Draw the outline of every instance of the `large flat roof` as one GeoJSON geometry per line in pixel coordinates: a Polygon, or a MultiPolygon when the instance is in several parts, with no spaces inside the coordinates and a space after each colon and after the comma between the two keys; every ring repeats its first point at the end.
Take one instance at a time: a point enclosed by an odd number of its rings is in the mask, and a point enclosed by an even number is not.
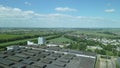
{"type": "Polygon", "coordinates": [[[58,47],[43,47],[39,46],[41,47],[35,46],[19,46],[19,48],[11,50],[5,51],[0,52],[0,68],[94,68],[96,59],[96,55],[92,53],[83,52],[74,50],[67,49],[63,49],[58,47]]]}

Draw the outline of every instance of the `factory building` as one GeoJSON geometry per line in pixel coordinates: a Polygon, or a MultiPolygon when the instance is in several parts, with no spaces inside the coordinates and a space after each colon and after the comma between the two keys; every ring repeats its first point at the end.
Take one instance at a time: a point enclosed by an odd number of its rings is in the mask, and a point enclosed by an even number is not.
{"type": "Polygon", "coordinates": [[[34,43],[35,42],[27,41],[27,45],[38,45],[34,43]]]}
{"type": "Polygon", "coordinates": [[[32,41],[27,41],[27,45],[37,45],[35,46],[41,45],[46,43],[44,42],[46,42],[44,37],[38,37],[38,43],[30,42],[32,41]]]}
{"type": "Polygon", "coordinates": [[[38,44],[40,45],[45,44],[45,38],[43,37],[39,37],[38,40],[38,44]]]}
{"type": "Polygon", "coordinates": [[[95,68],[96,58],[96,54],[87,52],[73,50],[69,49],[65,49],[57,47],[53,47],[41,46],[36,46],[32,45],[34,46],[17,46],[17,50],[16,48],[14,49],[15,48],[5,51],[1,51],[0,54],[0,68],[95,68]]]}

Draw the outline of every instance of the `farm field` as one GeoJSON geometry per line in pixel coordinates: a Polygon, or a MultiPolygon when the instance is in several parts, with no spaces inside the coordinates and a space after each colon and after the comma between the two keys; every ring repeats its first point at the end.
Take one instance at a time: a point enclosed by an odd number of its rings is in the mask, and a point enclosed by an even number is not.
{"type": "Polygon", "coordinates": [[[81,30],[79,31],[74,32],[72,33],[79,34],[85,34],[94,36],[99,37],[107,37],[105,38],[113,37],[117,37],[114,35],[102,33],[103,32],[105,31],[98,31],[100,30],[96,31],[92,31],[86,30],[85,31],[81,30]]]}
{"type": "Polygon", "coordinates": [[[113,34],[109,34],[112,33],[116,33],[116,34],[120,33],[120,29],[115,28],[111,29],[113,28],[109,29],[111,28],[106,29],[104,28],[99,29],[95,28],[97,29],[82,29],[74,30],[74,33],[78,33],[77,34],[81,33],[90,34],[94,34],[107,35],[111,36],[113,34]],[[108,33],[104,33],[106,32],[110,32],[108,33]]]}
{"type": "Polygon", "coordinates": [[[54,39],[48,40],[49,42],[58,43],[65,43],[70,42],[68,43],[73,42],[75,42],[67,38],[63,37],[58,37],[60,38],[56,38],[54,39]]]}

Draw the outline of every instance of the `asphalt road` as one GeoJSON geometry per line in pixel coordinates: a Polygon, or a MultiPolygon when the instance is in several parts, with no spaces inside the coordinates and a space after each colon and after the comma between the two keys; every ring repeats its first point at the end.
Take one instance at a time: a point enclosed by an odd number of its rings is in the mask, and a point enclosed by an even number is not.
{"type": "Polygon", "coordinates": [[[100,59],[100,68],[116,68],[115,59],[113,57],[110,59],[100,59]],[[107,62],[106,63],[106,61],[107,61],[107,62]]]}
{"type": "Polygon", "coordinates": [[[104,59],[100,59],[100,68],[106,68],[106,60],[104,59]]]}

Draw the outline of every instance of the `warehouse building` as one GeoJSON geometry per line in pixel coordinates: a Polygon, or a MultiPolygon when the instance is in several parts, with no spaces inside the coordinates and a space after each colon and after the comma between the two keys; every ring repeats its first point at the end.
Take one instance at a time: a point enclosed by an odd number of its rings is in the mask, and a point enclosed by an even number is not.
{"type": "Polygon", "coordinates": [[[96,54],[92,53],[79,51],[67,49],[59,48],[60,47],[55,47],[39,46],[19,46],[19,48],[0,52],[0,68],[94,68],[96,59],[96,54]]]}

